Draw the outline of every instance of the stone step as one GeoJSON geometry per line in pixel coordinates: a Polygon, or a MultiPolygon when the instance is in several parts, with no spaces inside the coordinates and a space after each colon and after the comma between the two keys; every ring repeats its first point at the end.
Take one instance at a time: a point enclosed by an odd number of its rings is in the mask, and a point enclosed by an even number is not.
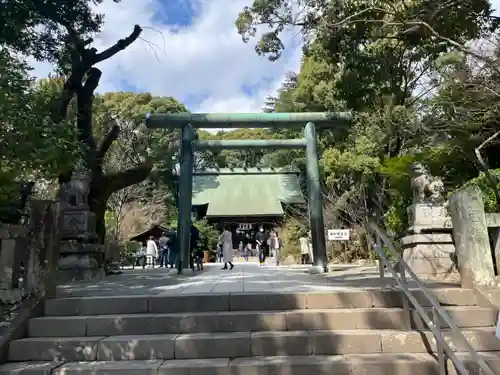
{"type": "MultiPolygon", "coordinates": [[[[31,319],[29,323],[29,337],[49,337],[54,336],[63,337],[166,334],[216,332],[263,331],[361,329],[406,329],[403,308],[358,308],[352,309],[269,311],[262,312],[246,311],[195,313],[185,314],[136,314],[85,316],[52,316],[31,319]]],[[[460,328],[495,326],[497,314],[496,310],[472,306],[445,307],[460,328]]],[[[412,310],[410,315],[413,328],[426,329],[425,325],[416,311],[412,310]]]]}
{"type": "MultiPolygon", "coordinates": [[[[32,363],[8,363],[0,366],[0,375],[273,375],[277,374],[284,375],[332,375],[386,375],[390,374],[405,375],[441,375],[436,360],[430,354],[416,353],[414,354],[358,354],[331,356],[295,356],[238,358],[234,359],[224,358],[208,359],[135,361],[54,363],[48,362],[32,363]]],[[[500,374],[500,353],[496,352],[480,353],[495,373],[500,374]]],[[[459,358],[463,360],[472,375],[478,375],[476,368],[471,362],[468,353],[458,353],[459,358]]],[[[456,374],[449,360],[447,364],[450,375],[456,374]]]]}
{"type": "MultiPolygon", "coordinates": [[[[388,353],[426,353],[437,350],[432,333],[424,331],[370,330],[362,330],[324,331],[250,332],[216,333],[205,333],[170,335],[121,336],[99,337],[73,337],[29,338],[13,341],[9,348],[9,361],[103,361],[191,359],[218,358],[222,353],[231,358],[259,356],[290,356],[388,353]]],[[[500,341],[495,336],[495,330],[491,329],[466,330],[462,332],[476,351],[500,351],[500,341]]],[[[445,337],[454,351],[466,351],[464,344],[453,339],[452,333],[444,331],[445,337]]]]}
{"type": "MultiPolygon", "coordinates": [[[[381,307],[401,307],[401,292],[394,290],[344,290],[324,292],[276,293],[242,293],[220,294],[181,295],[169,296],[116,296],[60,298],[45,301],[45,316],[90,315],[120,314],[163,313],[199,312],[232,311],[249,311],[312,309],[331,309],[381,307]]],[[[476,305],[476,298],[473,290],[457,288],[448,288],[444,289],[433,289],[433,293],[442,305],[454,305],[459,306],[476,305]]],[[[414,295],[422,306],[431,306],[421,291],[413,290],[414,295]]]]}

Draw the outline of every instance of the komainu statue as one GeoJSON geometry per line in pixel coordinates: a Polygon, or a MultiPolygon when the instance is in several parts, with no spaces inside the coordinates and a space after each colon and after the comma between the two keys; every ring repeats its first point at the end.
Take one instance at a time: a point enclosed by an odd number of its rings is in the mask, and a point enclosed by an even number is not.
{"type": "Polygon", "coordinates": [[[445,200],[444,195],[444,186],[442,180],[431,175],[425,166],[420,163],[413,163],[410,168],[411,185],[413,192],[413,204],[421,203],[444,204],[445,200]]]}
{"type": "Polygon", "coordinates": [[[69,181],[61,183],[59,191],[57,196],[60,200],[69,204],[73,206],[88,206],[88,197],[90,189],[90,183],[91,181],[90,174],[86,171],[75,170],[72,174],[71,178],[69,181]]]}

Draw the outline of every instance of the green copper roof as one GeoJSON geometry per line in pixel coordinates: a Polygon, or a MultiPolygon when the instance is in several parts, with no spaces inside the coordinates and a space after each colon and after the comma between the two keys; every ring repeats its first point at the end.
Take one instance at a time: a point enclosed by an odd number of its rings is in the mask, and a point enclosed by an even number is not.
{"type": "Polygon", "coordinates": [[[205,170],[203,175],[193,175],[193,205],[204,205],[208,204],[207,217],[248,216],[274,216],[283,215],[282,203],[290,204],[297,203],[304,203],[304,198],[301,191],[297,172],[264,168],[260,169],[254,168],[237,168],[233,169],[205,170]]]}

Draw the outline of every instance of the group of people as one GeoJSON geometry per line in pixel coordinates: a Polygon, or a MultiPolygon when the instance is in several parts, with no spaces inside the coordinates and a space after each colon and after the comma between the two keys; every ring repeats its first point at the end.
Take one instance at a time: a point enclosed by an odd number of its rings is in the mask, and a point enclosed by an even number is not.
{"type": "MultiPolygon", "coordinates": [[[[152,236],[138,248],[135,254],[132,267],[134,269],[136,265],[140,265],[143,269],[150,265],[153,269],[157,264],[160,268],[165,267],[174,268],[174,265],[177,265],[179,274],[182,270],[182,261],[178,259],[179,255],[177,236],[176,230],[172,229],[168,233],[164,231],[157,240],[152,236]]],[[[195,264],[199,271],[203,268],[203,253],[199,243],[200,239],[199,230],[192,224],[190,230],[191,242],[190,240],[191,248],[189,259],[191,269],[195,272],[195,264]]]]}
{"type": "MultiPolygon", "coordinates": [[[[277,231],[266,231],[262,226],[257,233],[248,233],[242,236],[239,242],[239,251],[243,258],[248,261],[248,256],[255,250],[258,255],[260,266],[264,265],[266,258],[270,255],[276,260],[276,266],[280,264],[281,251],[283,247],[283,242],[277,231]]],[[[219,260],[225,264],[223,269],[227,269],[227,264],[231,265],[231,270],[234,266],[232,265],[233,251],[233,243],[232,233],[228,225],[226,226],[220,238],[219,245],[219,252],[218,256],[219,260]]]]}
{"type": "Polygon", "coordinates": [[[140,265],[143,269],[147,266],[155,267],[157,264],[160,268],[169,266],[173,269],[176,258],[176,251],[177,247],[174,242],[175,238],[167,236],[167,232],[163,232],[157,242],[153,236],[150,236],[146,243],[140,245],[135,254],[135,258],[132,267],[134,269],[136,265],[140,265]]]}
{"type": "MultiPolygon", "coordinates": [[[[154,266],[174,268],[177,264],[179,274],[182,270],[182,262],[179,258],[177,234],[173,228],[170,232],[163,232],[157,241],[152,235],[144,244],[137,249],[133,263],[133,269],[137,264],[144,268],[147,266],[156,267],[154,266]]],[[[243,258],[248,261],[249,256],[255,250],[258,255],[260,266],[264,265],[267,257],[272,256],[275,260],[276,265],[279,266],[281,259],[281,252],[284,244],[282,239],[276,230],[268,231],[261,226],[256,233],[249,232],[243,235],[238,234],[241,238],[239,241],[239,251],[243,258]]],[[[218,249],[218,261],[224,263],[223,270],[231,270],[234,268],[233,259],[233,235],[230,226],[226,225],[219,238],[218,249]]],[[[200,236],[198,231],[193,224],[190,231],[191,238],[191,246],[189,260],[191,269],[195,272],[195,265],[199,270],[203,269],[203,251],[200,245],[200,236]]],[[[312,262],[312,251],[309,237],[302,236],[299,240],[301,252],[301,263],[306,264],[312,262]]]]}

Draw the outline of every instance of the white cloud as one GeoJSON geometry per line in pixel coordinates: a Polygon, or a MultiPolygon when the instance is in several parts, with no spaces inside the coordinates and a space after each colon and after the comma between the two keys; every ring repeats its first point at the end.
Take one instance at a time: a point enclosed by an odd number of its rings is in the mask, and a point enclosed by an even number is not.
{"type": "Polygon", "coordinates": [[[491,0],[491,4],[493,9],[495,9],[495,10],[494,14],[498,16],[500,13],[500,0],[491,0]]]}
{"type": "MultiPolygon", "coordinates": [[[[127,86],[135,87],[137,91],[150,92],[156,95],[170,95],[185,103],[194,97],[205,99],[191,106],[190,110],[200,112],[259,112],[267,95],[274,92],[282,80],[286,72],[298,69],[301,53],[298,37],[291,33],[283,39],[289,47],[278,62],[269,62],[266,57],[259,57],[254,50],[254,43],[243,43],[235,28],[234,23],[238,14],[252,0],[202,0],[196,4],[198,15],[190,27],[165,26],[158,18],[166,18],[169,14],[161,14],[161,3],[157,0],[124,0],[119,4],[107,1],[98,7],[98,11],[105,14],[105,22],[103,30],[96,38],[95,47],[102,49],[107,47],[126,36],[132,31],[134,24],[139,24],[144,30],[139,40],[125,50],[99,65],[103,72],[99,92],[120,90],[127,86]],[[250,95],[245,94],[241,85],[256,87],[250,95]]],[[[50,65],[36,63],[35,72],[38,77],[46,76],[50,71],[50,65]]],[[[163,0],[193,7],[194,1],[184,0],[163,0]]]]}

